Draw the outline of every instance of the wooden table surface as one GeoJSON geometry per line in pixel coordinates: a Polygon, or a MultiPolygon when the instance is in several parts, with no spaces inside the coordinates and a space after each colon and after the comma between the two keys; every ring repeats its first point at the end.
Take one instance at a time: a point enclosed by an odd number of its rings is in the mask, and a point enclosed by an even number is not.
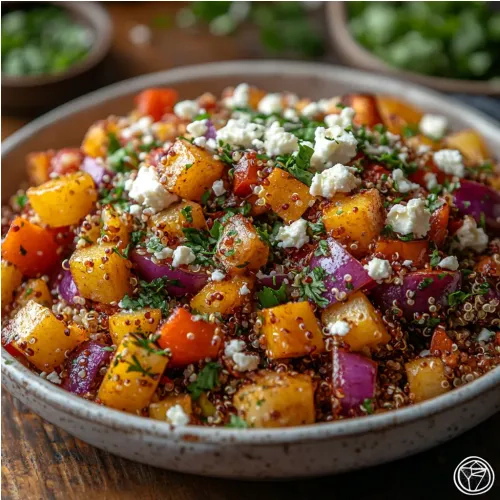
{"type": "MultiPolygon", "coordinates": [[[[497,495],[500,488],[500,432],[500,415],[496,415],[483,424],[448,443],[419,455],[369,469],[336,476],[299,481],[256,483],[197,477],[165,471],[119,458],[85,444],[43,420],[3,391],[2,396],[2,499],[104,499],[165,500],[286,499],[294,498],[309,499],[320,497],[383,500],[394,498],[412,500],[443,498],[451,499],[461,497],[452,482],[453,469],[464,458],[473,454],[486,459],[497,472],[497,495]]],[[[263,56],[254,32],[246,29],[233,38],[215,38],[202,31],[195,34],[174,28],[154,31],[152,44],[148,48],[131,45],[127,36],[129,29],[137,23],[149,24],[158,15],[172,16],[180,4],[140,2],[105,4],[113,18],[115,29],[113,46],[105,83],[169,67],[220,60],[253,58],[263,56]]],[[[7,137],[29,120],[2,115],[2,138],[7,137]]],[[[324,59],[334,61],[336,56],[330,51],[324,59]]],[[[494,490],[480,498],[494,498],[494,490]]]]}

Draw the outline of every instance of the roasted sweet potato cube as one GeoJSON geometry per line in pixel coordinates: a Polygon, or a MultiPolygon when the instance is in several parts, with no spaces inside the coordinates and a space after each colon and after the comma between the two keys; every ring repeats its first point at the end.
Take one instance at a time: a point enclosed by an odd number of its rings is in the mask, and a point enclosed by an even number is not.
{"type": "Polygon", "coordinates": [[[242,418],[247,422],[250,427],[284,427],[311,424],[315,422],[314,389],[311,378],[307,375],[297,375],[293,376],[285,373],[265,372],[255,377],[254,383],[244,386],[234,395],[233,404],[242,418]]]}
{"type": "Polygon", "coordinates": [[[186,394],[182,395],[175,395],[169,396],[162,400],[157,402],[151,403],[149,406],[149,417],[158,420],[169,421],[167,417],[167,413],[169,409],[175,406],[180,406],[187,415],[192,415],[192,401],[190,396],[186,394]]]}
{"type": "Polygon", "coordinates": [[[120,214],[114,209],[112,205],[107,205],[102,210],[101,219],[102,217],[102,242],[114,244],[117,248],[126,248],[129,242],[129,225],[128,216],[126,213],[120,214]]]}
{"type": "Polygon", "coordinates": [[[32,279],[27,281],[21,290],[20,290],[16,300],[18,306],[24,306],[31,300],[41,305],[48,307],[52,306],[52,297],[47,283],[42,279],[32,279]]]}
{"type": "Polygon", "coordinates": [[[500,260],[497,253],[496,259],[491,256],[484,256],[480,258],[479,262],[475,265],[474,270],[483,274],[491,276],[500,277],[500,260]]]}
{"type": "Polygon", "coordinates": [[[369,127],[382,123],[382,119],[378,111],[376,99],[374,95],[366,94],[349,94],[342,97],[342,102],[344,105],[354,108],[355,114],[353,122],[359,126],[363,125],[369,127]]]}
{"type": "Polygon", "coordinates": [[[456,149],[460,151],[467,162],[473,165],[482,163],[492,157],[491,153],[483,138],[481,136],[476,130],[468,129],[451,134],[444,138],[443,142],[445,147],[451,149],[456,149]]]}
{"type": "Polygon", "coordinates": [[[174,236],[180,238],[184,238],[183,228],[206,229],[206,222],[201,205],[195,202],[189,201],[183,201],[175,205],[173,205],[151,217],[149,221],[149,225],[166,233],[170,236],[174,236]]]}
{"type": "Polygon", "coordinates": [[[276,167],[267,178],[263,181],[261,190],[258,196],[276,213],[286,222],[289,223],[299,219],[309,206],[313,205],[315,198],[309,192],[308,186],[304,184],[287,172],[276,167]]]}
{"type": "Polygon", "coordinates": [[[76,172],[53,179],[37,187],[32,187],[27,190],[27,195],[33,208],[43,222],[53,227],[58,227],[76,224],[90,212],[97,198],[97,194],[92,176],[84,172],[76,172]]]}
{"type": "Polygon", "coordinates": [[[127,334],[134,333],[148,335],[155,332],[161,319],[161,309],[143,309],[145,310],[127,311],[122,311],[112,315],[109,318],[109,331],[114,344],[118,346],[127,334]]]}
{"type": "Polygon", "coordinates": [[[406,363],[405,367],[411,395],[412,395],[415,402],[419,402],[430,399],[445,393],[451,388],[445,376],[444,365],[441,359],[437,357],[427,357],[414,360],[406,363]]]}
{"type": "Polygon", "coordinates": [[[376,97],[378,110],[384,124],[391,133],[402,135],[406,126],[418,126],[423,115],[422,111],[414,106],[391,96],[380,95],[376,97]]]}
{"type": "Polygon", "coordinates": [[[1,301],[2,309],[11,304],[14,298],[14,294],[21,284],[23,275],[17,267],[7,261],[1,260],[1,301]]]}
{"type": "Polygon", "coordinates": [[[357,258],[365,256],[369,251],[369,246],[380,234],[385,224],[385,212],[383,202],[383,197],[377,189],[373,189],[351,196],[338,197],[324,210],[323,221],[326,229],[336,239],[347,246],[348,251],[357,258]]]}
{"type": "Polygon", "coordinates": [[[109,133],[116,132],[117,128],[116,123],[104,120],[96,123],[90,127],[85,136],[81,148],[85,154],[94,158],[99,157],[105,157],[107,154],[109,143],[109,133]]]}
{"type": "Polygon", "coordinates": [[[185,199],[193,201],[200,201],[204,193],[211,188],[214,182],[222,177],[225,167],[221,161],[214,159],[212,154],[184,140],[177,140],[170,149],[165,161],[163,174],[166,176],[165,187],[170,191],[185,199]]]}
{"type": "Polygon", "coordinates": [[[51,161],[54,155],[54,151],[47,151],[45,152],[36,152],[32,153],[27,156],[27,167],[26,165],[29,180],[31,185],[37,186],[46,182],[50,179],[50,171],[51,161]]]}
{"type": "Polygon", "coordinates": [[[148,406],[152,398],[168,362],[168,356],[157,348],[152,341],[147,349],[138,338],[132,335],[126,335],[119,346],[101,385],[97,396],[101,403],[107,406],[131,413],[139,413],[148,406]]]}
{"type": "Polygon", "coordinates": [[[223,315],[230,314],[237,308],[241,306],[250,300],[254,282],[253,278],[236,276],[226,281],[214,282],[208,283],[200,292],[191,299],[190,305],[192,309],[201,313],[219,313],[223,315]]]}
{"type": "Polygon", "coordinates": [[[84,297],[92,300],[109,304],[121,300],[126,294],[130,292],[130,262],[114,251],[115,246],[111,244],[93,245],[76,250],[72,255],[69,262],[71,272],[80,294],[84,297]]]}
{"type": "Polygon", "coordinates": [[[429,244],[427,240],[419,240],[406,242],[399,240],[393,240],[381,239],[377,241],[375,248],[375,253],[379,253],[383,255],[383,258],[392,261],[394,260],[400,262],[411,260],[413,264],[412,265],[418,268],[423,267],[428,260],[429,244]]]}
{"type": "Polygon", "coordinates": [[[65,361],[67,352],[70,352],[86,339],[86,331],[75,325],[67,325],[56,318],[50,309],[31,300],[20,309],[6,328],[13,332],[13,338],[12,345],[21,353],[35,366],[41,371],[50,372],[65,361]]]}
{"type": "Polygon", "coordinates": [[[349,296],[346,302],[338,302],[330,306],[322,312],[322,323],[326,326],[333,324],[338,321],[344,321],[348,323],[350,327],[349,333],[342,339],[347,342],[353,351],[360,351],[367,347],[388,343],[391,339],[385,327],[381,318],[364,293],[358,291],[349,296]]]}
{"type": "Polygon", "coordinates": [[[269,252],[269,246],[261,240],[252,223],[241,214],[237,214],[230,218],[228,222],[225,226],[221,237],[217,245],[216,255],[225,268],[233,274],[244,274],[248,271],[257,271],[267,263],[269,252]]]}
{"type": "Polygon", "coordinates": [[[267,342],[267,355],[272,359],[299,357],[323,352],[325,348],[322,331],[314,314],[312,307],[308,301],[286,304],[263,310],[264,320],[262,330],[267,342]]]}

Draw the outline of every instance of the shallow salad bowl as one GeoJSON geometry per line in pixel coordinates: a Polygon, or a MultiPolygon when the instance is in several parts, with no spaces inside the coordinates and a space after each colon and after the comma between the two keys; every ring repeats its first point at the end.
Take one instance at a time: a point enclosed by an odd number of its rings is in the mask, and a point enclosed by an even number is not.
{"type": "MultiPolygon", "coordinates": [[[[42,417],[86,442],[126,458],[167,469],[205,475],[238,478],[292,478],[334,473],[370,466],[422,451],[452,438],[483,421],[500,409],[500,367],[473,382],[429,401],[395,411],[344,421],[280,429],[232,429],[189,426],[175,428],[167,423],[128,414],[104,407],[72,395],[34,374],[2,349],[2,381],[4,388],[42,417]]],[[[87,128],[94,122],[111,114],[125,114],[133,107],[133,95],[147,87],[171,86],[178,89],[182,98],[193,98],[207,91],[217,94],[226,86],[246,81],[269,91],[288,90],[317,99],[355,91],[391,94],[402,98],[428,111],[446,115],[454,129],[475,127],[485,138],[495,155],[500,156],[500,126],[482,114],[452,100],[417,86],[390,78],[343,68],[316,64],[267,61],[218,63],[180,68],[137,78],[113,85],[73,101],[39,118],[11,136],[2,144],[2,196],[4,203],[25,180],[24,156],[31,151],[78,146],[87,128]]]]}

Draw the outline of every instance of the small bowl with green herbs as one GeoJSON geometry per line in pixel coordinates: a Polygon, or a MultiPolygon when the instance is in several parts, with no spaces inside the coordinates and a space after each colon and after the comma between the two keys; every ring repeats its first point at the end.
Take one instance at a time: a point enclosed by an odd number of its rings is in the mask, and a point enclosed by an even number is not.
{"type": "Polygon", "coordinates": [[[1,26],[1,61],[2,91],[4,99],[4,110],[22,112],[42,111],[62,103],[89,89],[85,86],[95,78],[95,70],[102,61],[109,50],[111,38],[111,23],[107,12],[96,3],[84,2],[6,2],[2,5],[1,26]]]}
{"type": "Polygon", "coordinates": [[[328,20],[332,39],[341,57],[350,64],[365,69],[392,73],[444,91],[460,92],[478,94],[500,94],[500,11],[494,2],[409,2],[329,2],[328,7],[328,20]]]}

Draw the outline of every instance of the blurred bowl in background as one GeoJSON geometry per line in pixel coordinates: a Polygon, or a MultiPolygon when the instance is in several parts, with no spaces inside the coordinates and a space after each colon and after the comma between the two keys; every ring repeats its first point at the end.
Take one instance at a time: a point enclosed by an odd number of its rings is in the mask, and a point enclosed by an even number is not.
{"type": "Polygon", "coordinates": [[[2,98],[2,114],[6,113],[26,116],[37,114],[55,107],[95,88],[97,79],[104,60],[109,51],[112,37],[112,23],[107,11],[96,2],[10,2],[2,2],[2,16],[9,12],[16,10],[24,10],[51,5],[66,11],[70,18],[87,28],[91,34],[92,40],[88,53],[81,61],[76,62],[67,69],[59,73],[13,76],[2,73],[1,82],[2,98]]]}
{"type": "Polygon", "coordinates": [[[469,94],[499,96],[500,92],[500,84],[489,81],[467,80],[432,76],[403,70],[389,65],[370,52],[358,43],[349,31],[347,11],[345,2],[326,2],[326,18],[329,30],[329,35],[333,45],[342,61],[347,65],[375,72],[389,74],[424,85],[442,91],[469,94]]]}

